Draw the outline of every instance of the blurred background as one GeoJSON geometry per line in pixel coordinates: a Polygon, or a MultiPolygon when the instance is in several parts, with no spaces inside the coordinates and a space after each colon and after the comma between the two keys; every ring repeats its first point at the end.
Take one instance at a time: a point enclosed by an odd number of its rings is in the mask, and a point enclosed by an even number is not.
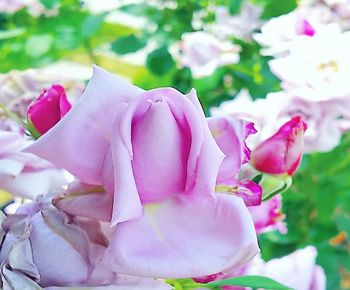
{"type": "MultiPolygon", "coordinates": [[[[318,250],[317,263],[323,267],[327,276],[327,289],[350,289],[350,136],[348,132],[350,109],[350,43],[348,30],[350,26],[350,1],[242,0],[150,0],[146,1],[100,0],[0,0],[0,103],[20,108],[17,99],[37,97],[44,88],[56,82],[66,87],[69,99],[80,95],[92,73],[92,63],[130,80],[144,89],[171,85],[186,94],[192,87],[196,89],[207,115],[226,114],[252,119],[262,131],[269,129],[271,121],[281,126],[285,117],[295,113],[303,115],[309,123],[309,134],[306,138],[306,152],[301,167],[293,179],[293,184],[283,195],[283,207],[278,216],[278,222],[283,222],[285,229],[274,228],[259,235],[263,258],[267,260],[283,256],[308,245],[314,245],[318,250]]],[[[4,206],[10,198],[8,193],[0,191],[0,201],[4,206]]]]}

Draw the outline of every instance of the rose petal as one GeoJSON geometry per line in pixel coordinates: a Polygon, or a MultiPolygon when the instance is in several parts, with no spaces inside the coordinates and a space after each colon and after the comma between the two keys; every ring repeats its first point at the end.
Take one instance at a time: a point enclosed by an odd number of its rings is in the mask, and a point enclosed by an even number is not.
{"type": "Polygon", "coordinates": [[[110,140],[113,135],[111,131],[115,115],[124,108],[123,105],[133,97],[142,93],[142,90],[119,78],[95,66],[93,76],[88,85],[82,97],[78,100],[76,104],[58,124],[33,144],[25,151],[33,153],[52,162],[58,166],[66,169],[83,182],[93,184],[101,184],[101,169],[104,163],[106,151],[108,150],[110,140]]]}
{"type": "Polygon", "coordinates": [[[136,274],[147,277],[178,278],[202,276],[222,271],[229,268],[238,266],[249,260],[259,251],[252,221],[242,200],[233,196],[219,194],[216,199],[209,198],[194,204],[185,200],[175,199],[165,203],[146,206],[144,215],[138,220],[125,222],[116,226],[111,242],[104,258],[105,263],[117,272],[131,275],[136,274]]]}

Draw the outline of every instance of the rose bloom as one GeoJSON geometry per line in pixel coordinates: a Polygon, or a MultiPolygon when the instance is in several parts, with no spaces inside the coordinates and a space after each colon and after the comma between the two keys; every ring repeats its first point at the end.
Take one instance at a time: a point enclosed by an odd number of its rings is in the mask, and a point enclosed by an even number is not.
{"type": "Polygon", "coordinates": [[[263,140],[268,138],[278,129],[278,125],[281,125],[293,116],[298,115],[302,116],[304,121],[308,124],[308,130],[305,132],[304,145],[305,152],[326,152],[331,150],[337,146],[340,142],[341,137],[344,132],[350,129],[349,124],[350,118],[349,114],[350,102],[345,99],[324,101],[317,102],[305,100],[284,92],[269,93],[265,99],[258,99],[253,101],[247,91],[241,91],[234,100],[227,101],[223,103],[217,108],[212,108],[211,113],[215,116],[231,116],[248,120],[254,123],[257,129],[258,133],[248,138],[248,143],[252,149],[263,140]]]}
{"type": "Polygon", "coordinates": [[[70,103],[67,98],[65,91],[63,87],[59,85],[53,85],[49,88],[44,90],[37,99],[30,104],[27,111],[27,119],[29,126],[29,130],[33,131],[35,135],[40,135],[45,133],[57,123],[72,107],[70,103]]]}
{"type": "Polygon", "coordinates": [[[190,68],[193,76],[198,78],[201,77],[210,76],[219,67],[239,62],[239,55],[240,47],[227,41],[222,41],[216,38],[211,34],[206,32],[198,31],[197,32],[185,33],[182,36],[182,40],[180,44],[181,51],[180,60],[181,65],[190,68]]]}
{"type": "Polygon", "coordinates": [[[272,18],[265,23],[261,28],[261,32],[253,34],[253,38],[264,48],[261,51],[262,54],[277,57],[288,55],[293,41],[300,39],[313,37],[324,24],[319,17],[314,17],[307,9],[297,9],[287,14],[272,18]]]}
{"type": "Polygon", "coordinates": [[[242,198],[237,195],[224,192],[215,192],[216,180],[234,179],[235,172],[223,177],[226,168],[236,168],[236,158],[241,164],[244,145],[239,142],[228,151],[227,162],[223,163],[225,156],[220,148],[237,137],[228,127],[227,140],[222,139],[216,143],[194,90],[185,96],[171,87],[145,91],[95,66],[93,76],[83,95],[61,121],[38,139],[27,151],[38,155],[69,171],[79,180],[67,193],[55,198],[55,205],[71,214],[109,223],[113,226],[110,235],[110,241],[103,259],[104,264],[118,273],[148,277],[168,278],[191,277],[206,275],[237,267],[251,259],[258,251],[257,241],[252,220],[242,198]]]}
{"type": "Polygon", "coordinates": [[[213,24],[213,28],[216,33],[226,38],[229,37],[237,37],[246,40],[250,40],[252,31],[260,27],[261,23],[260,21],[260,17],[262,13],[262,8],[252,3],[248,2],[244,2],[241,8],[239,13],[236,15],[231,15],[226,7],[220,6],[215,8],[215,23],[213,24]]]}
{"type": "Polygon", "coordinates": [[[348,52],[350,49],[350,32],[341,32],[339,26],[333,25],[326,29],[320,30],[312,37],[304,38],[294,41],[290,48],[290,54],[282,58],[275,59],[270,61],[269,65],[273,73],[282,80],[282,87],[291,94],[303,99],[310,101],[326,101],[350,97],[350,89],[348,83],[348,68],[350,65],[350,58],[348,52]]]}

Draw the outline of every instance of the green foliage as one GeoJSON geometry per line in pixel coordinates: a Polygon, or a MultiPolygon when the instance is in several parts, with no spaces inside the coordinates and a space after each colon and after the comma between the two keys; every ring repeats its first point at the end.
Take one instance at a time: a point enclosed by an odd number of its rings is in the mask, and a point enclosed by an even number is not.
{"type": "Polygon", "coordinates": [[[58,0],[40,0],[41,4],[43,4],[44,7],[48,9],[51,9],[58,5],[60,1],[58,0]]]}
{"type": "Polygon", "coordinates": [[[86,39],[87,38],[89,38],[95,34],[101,27],[103,22],[106,15],[106,13],[101,13],[103,14],[91,15],[86,16],[81,24],[81,36],[86,39]]]}
{"type": "Polygon", "coordinates": [[[243,0],[230,0],[229,3],[229,11],[231,15],[234,15],[238,13],[239,12],[243,2],[243,0]]]}
{"type": "Polygon", "coordinates": [[[269,278],[260,276],[239,276],[241,277],[237,277],[231,278],[209,283],[206,286],[210,288],[220,286],[231,285],[245,287],[258,288],[274,290],[290,290],[292,289],[279,283],[269,278]]]}
{"type": "Polygon", "coordinates": [[[220,290],[222,286],[232,286],[249,287],[254,289],[259,288],[259,289],[280,290],[292,290],[292,289],[272,279],[266,277],[254,275],[248,276],[238,276],[233,278],[225,279],[204,284],[195,282],[190,279],[186,279],[166,280],[167,283],[173,286],[175,290],[205,289],[220,290]]]}
{"type": "Polygon", "coordinates": [[[295,0],[270,0],[266,1],[263,2],[265,2],[265,6],[262,18],[267,19],[274,17],[280,16],[280,15],[288,13],[295,9],[297,5],[297,1],[295,0]]]}
{"type": "Polygon", "coordinates": [[[137,37],[133,34],[125,36],[119,38],[113,42],[112,43],[112,51],[113,51],[118,54],[125,54],[135,52],[144,47],[145,47],[146,43],[147,43],[145,39],[138,37],[137,37]]]}
{"type": "Polygon", "coordinates": [[[341,145],[331,152],[314,154],[305,156],[301,167],[293,178],[293,184],[287,192],[283,194],[283,205],[287,218],[288,233],[284,236],[276,232],[261,235],[260,241],[263,257],[269,259],[285,255],[299,248],[312,244],[318,248],[318,263],[325,269],[327,276],[327,289],[337,290],[341,288],[340,283],[342,276],[350,272],[349,248],[350,244],[348,238],[350,234],[350,181],[349,177],[350,171],[350,133],[343,137],[341,145]]]}
{"type": "Polygon", "coordinates": [[[174,62],[171,55],[166,47],[162,47],[155,50],[148,55],[146,63],[148,69],[153,73],[157,75],[162,75],[170,71],[173,67],[175,63],[174,62]]]}

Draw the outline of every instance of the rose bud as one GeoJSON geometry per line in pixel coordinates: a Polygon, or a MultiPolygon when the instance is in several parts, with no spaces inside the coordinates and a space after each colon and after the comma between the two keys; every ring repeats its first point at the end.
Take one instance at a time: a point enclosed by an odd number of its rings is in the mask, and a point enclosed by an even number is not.
{"type": "Polygon", "coordinates": [[[65,91],[63,87],[59,85],[53,85],[48,89],[43,91],[39,97],[29,105],[27,112],[28,126],[29,131],[37,138],[41,135],[45,133],[57,123],[72,107],[66,96],[65,91]]]}
{"type": "Polygon", "coordinates": [[[293,175],[300,163],[303,154],[304,134],[308,126],[302,120],[301,116],[296,116],[287,122],[272,136],[259,144],[253,151],[251,155],[251,163],[259,171],[269,174],[284,174],[293,175]]]}

